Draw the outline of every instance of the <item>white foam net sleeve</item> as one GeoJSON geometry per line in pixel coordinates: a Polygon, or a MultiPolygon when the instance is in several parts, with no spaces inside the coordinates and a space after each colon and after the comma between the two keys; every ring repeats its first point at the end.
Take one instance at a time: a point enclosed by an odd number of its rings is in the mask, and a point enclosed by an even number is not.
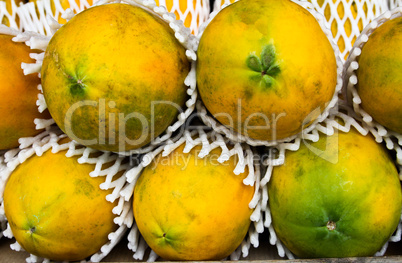
{"type": "MultiPolygon", "coordinates": [[[[325,17],[313,9],[312,3],[293,0],[292,1],[298,4],[310,12],[316,19],[332,46],[336,60],[337,70],[337,80],[333,95],[330,101],[326,105],[326,107],[313,123],[298,134],[289,137],[284,139],[271,141],[255,140],[234,131],[218,122],[207,110],[201,100],[197,101],[196,107],[198,115],[205,125],[211,128],[217,132],[223,134],[228,138],[233,141],[246,143],[252,146],[273,146],[284,142],[288,142],[298,138],[304,133],[314,130],[316,125],[326,119],[331,109],[335,107],[338,101],[338,97],[342,90],[343,82],[342,77],[343,63],[340,57],[339,47],[332,41],[330,30],[325,26],[325,17]]],[[[200,31],[197,37],[200,40],[203,32],[208,25],[220,11],[221,9],[212,12],[208,20],[200,26],[200,31]]],[[[223,9],[229,4],[225,3],[222,7],[223,9]]],[[[316,112],[314,110],[311,114],[316,112]]]]}
{"type": "Polygon", "coordinates": [[[66,19],[69,15],[78,13],[82,11],[91,6],[92,1],[82,0],[78,1],[78,3],[74,0],[68,0],[66,3],[68,2],[67,6],[62,6],[60,0],[37,0],[22,4],[18,7],[17,11],[20,21],[20,26],[21,30],[26,31],[30,31],[38,33],[49,36],[54,34],[54,27],[57,26],[57,21],[61,19],[66,19]]]}
{"type": "Polygon", "coordinates": [[[362,1],[340,0],[335,1],[331,0],[319,1],[321,0],[299,0],[302,1],[308,1],[313,3],[315,9],[322,14],[330,14],[326,18],[328,28],[335,28],[335,29],[332,35],[334,42],[338,44],[339,47],[342,47],[341,53],[343,62],[345,61],[352,47],[355,40],[360,34],[363,28],[374,19],[383,13],[388,10],[387,2],[383,0],[366,0],[362,1]],[[356,10],[355,13],[351,10],[356,10]],[[340,12],[337,10],[343,10],[340,12]]]}
{"type": "MultiPolygon", "coordinates": [[[[305,143],[316,142],[319,140],[320,132],[325,136],[332,136],[336,130],[344,132],[349,132],[351,128],[356,129],[360,134],[365,135],[371,133],[374,137],[379,135],[370,129],[368,125],[363,122],[355,113],[352,109],[343,102],[341,102],[337,108],[332,109],[328,118],[321,123],[317,125],[316,130],[303,134],[302,138],[298,138],[291,142],[283,143],[271,148],[267,148],[266,158],[262,162],[265,172],[261,179],[261,186],[263,195],[262,199],[264,216],[265,218],[264,227],[268,228],[270,237],[269,241],[271,245],[276,245],[279,257],[286,257],[293,260],[295,257],[282,243],[278,238],[272,225],[272,219],[268,203],[268,184],[272,175],[272,172],[275,167],[285,163],[287,151],[297,151],[300,147],[300,143],[305,143]]],[[[375,256],[383,256],[387,249],[389,242],[399,242],[401,239],[402,223],[400,222],[395,232],[388,241],[384,245],[381,250],[376,253],[375,256]]],[[[400,173],[400,180],[402,180],[401,171],[400,173]]],[[[399,153],[396,151],[400,156],[400,148],[399,153]]],[[[401,167],[399,164],[399,171],[401,167]]]]}
{"type": "Polygon", "coordinates": [[[345,63],[343,75],[344,81],[343,93],[346,100],[363,122],[367,124],[370,131],[376,138],[377,142],[381,142],[384,140],[388,149],[396,151],[398,164],[402,165],[402,154],[401,150],[402,142],[402,135],[390,130],[376,122],[369,114],[362,109],[361,104],[361,99],[357,91],[356,86],[358,82],[356,72],[359,67],[358,59],[361,53],[364,44],[368,41],[369,37],[375,30],[377,28],[387,21],[398,17],[402,17],[402,7],[398,7],[386,12],[374,20],[364,28],[361,34],[357,39],[349,56],[345,63]]]}
{"type": "Polygon", "coordinates": [[[397,7],[401,7],[402,5],[402,0],[388,0],[389,4],[389,9],[391,10],[397,7]]]}
{"type": "MultiPolygon", "coordinates": [[[[234,144],[230,142],[221,135],[214,132],[205,132],[203,128],[191,130],[185,130],[180,138],[176,140],[168,140],[165,146],[161,146],[153,151],[143,155],[138,165],[132,168],[127,173],[127,180],[128,184],[121,194],[125,196],[125,200],[131,200],[135,185],[143,169],[150,164],[157,155],[167,156],[181,145],[185,145],[183,152],[186,153],[190,152],[192,148],[198,146],[202,147],[197,157],[204,158],[214,149],[221,148],[221,154],[217,160],[222,164],[232,156],[238,157],[238,162],[233,172],[237,175],[244,172],[246,167],[248,168],[248,176],[242,181],[246,185],[255,186],[255,192],[253,197],[249,204],[250,209],[254,210],[250,218],[251,224],[247,235],[238,248],[228,257],[232,260],[237,260],[241,257],[246,257],[252,244],[256,248],[259,244],[259,234],[264,231],[262,216],[261,204],[260,200],[262,195],[260,185],[260,166],[255,157],[256,154],[252,148],[245,144],[236,143],[234,144]]],[[[154,261],[158,259],[158,255],[151,250],[146,243],[139,232],[135,222],[128,236],[128,248],[134,252],[133,258],[137,260],[144,260],[144,256],[149,248],[151,251],[148,257],[147,261],[154,261]]]]}
{"type": "MultiPolygon", "coordinates": [[[[183,109],[178,115],[177,119],[168,127],[164,133],[155,139],[148,145],[138,149],[127,152],[121,152],[120,155],[127,155],[138,154],[148,152],[154,149],[170,138],[172,134],[180,129],[194,110],[197,98],[195,68],[197,40],[195,36],[191,34],[190,29],[185,27],[182,21],[176,19],[175,15],[167,11],[165,7],[158,7],[153,0],[128,0],[124,1],[104,0],[99,0],[93,6],[117,2],[122,2],[133,5],[139,6],[156,15],[166,22],[173,30],[176,38],[186,49],[186,54],[187,58],[191,64],[191,68],[183,83],[187,86],[187,91],[188,98],[183,109]]],[[[17,36],[24,40],[32,49],[37,49],[45,51],[52,35],[47,36],[40,34],[35,34],[33,31],[28,33],[22,33],[17,36]]],[[[35,56],[36,63],[23,63],[24,74],[40,73],[44,55],[43,53],[35,56]]],[[[42,112],[47,109],[45,98],[44,98],[41,85],[38,86],[39,91],[37,103],[39,112],[42,112]]],[[[48,120],[44,121],[37,121],[37,127],[47,127],[54,124],[54,120],[48,120]]],[[[56,22],[52,26],[52,34],[54,34],[61,25],[56,22]]],[[[75,14],[71,12],[66,15],[66,19],[71,19],[75,14]]]]}
{"type": "MultiPolygon", "coordinates": [[[[54,29],[55,23],[61,19],[69,20],[74,15],[84,10],[97,3],[97,0],[92,1],[90,0],[68,0],[68,5],[63,6],[59,0],[36,0],[38,1],[22,4],[15,12],[16,14],[3,14],[12,18],[18,15],[20,18],[21,29],[36,32],[45,35],[50,35],[54,34],[54,29]]],[[[190,21],[189,28],[195,34],[197,34],[199,25],[207,19],[210,12],[209,0],[187,0],[185,7],[179,0],[172,0],[169,12],[178,14],[178,19],[185,21],[190,21]]],[[[158,5],[167,7],[170,1],[160,0],[158,5]]]]}
{"type": "Polygon", "coordinates": [[[21,24],[17,21],[19,21],[18,7],[14,0],[10,0],[11,8],[11,14],[10,12],[6,7],[6,1],[0,1],[0,24],[3,23],[10,27],[14,29],[21,30],[21,24]]]}
{"type": "Polygon", "coordinates": [[[233,2],[239,1],[237,0],[232,1],[228,0],[214,0],[213,3],[213,5],[212,12],[217,11],[218,11],[224,7],[232,3],[233,2]]]}
{"type": "MultiPolygon", "coordinates": [[[[103,177],[105,181],[98,186],[103,190],[113,189],[112,193],[106,196],[106,200],[113,203],[117,200],[117,204],[112,211],[116,216],[113,222],[118,225],[118,229],[108,235],[109,241],[101,247],[101,249],[90,257],[90,262],[100,262],[115,247],[132,225],[133,221],[133,216],[131,203],[126,201],[119,193],[126,186],[126,173],[130,167],[127,157],[109,152],[100,152],[96,150],[79,145],[73,141],[66,143],[60,143],[60,140],[67,137],[61,130],[54,126],[34,137],[20,138],[20,148],[13,149],[6,152],[0,159],[0,182],[6,183],[9,177],[16,168],[27,159],[35,155],[40,156],[47,151],[51,151],[55,153],[62,151],[66,151],[65,156],[69,158],[74,156],[78,158],[78,163],[94,164],[94,170],[87,176],[96,177],[103,177]]],[[[49,262],[48,259],[41,258],[31,254],[27,259],[27,262],[49,262]]],[[[13,236],[11,229],[7,223],[7,228],[3,233],[5,237],[12,238],[13,236]]],[[[13,250],[22,251],[22,247],[16,242],[10,246],[13,250]]],[[[0,209],[0,218],[5,218],[3,203],[0,209]]],[[[3,195],[4,187],[0,187],[2,197],[3,195]]]]}
{"type": "Polygon", "coordinates": [[[209,0],[186,0],[186,5],[183,5],[184,1],[174,0],[171,1],[167,0],[159,0],[159,6],[163,6],[167,8],[169,12],[177,14],[178,18],[186,23],[188,21],[190,21],[189,27],[191,31],[194,35],[198,35],[198,26],[207,20],[210,12],[210,5],[209,0]],[[169,3],[171,3],[171,8],[169,8],[169,3]]]}

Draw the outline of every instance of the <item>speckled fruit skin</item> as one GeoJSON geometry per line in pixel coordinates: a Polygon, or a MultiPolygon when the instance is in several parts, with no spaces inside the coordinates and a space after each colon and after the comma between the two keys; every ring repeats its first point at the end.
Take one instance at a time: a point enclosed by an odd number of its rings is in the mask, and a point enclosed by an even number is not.
{"type": "MultiPolygon", "coordinates": [[[[37,256],[57,261],[74,261],[83,260],[95,253],[105,244],[109,241],[108,234],[116,230],[118,226],[113,221],[116,216],[111,210],[118,204],[107,202],[106,196],[112,193],[112,189],[102,190],[98,187],[105,179],[101,177],[90,177],[89,173],[95,169],[95,164],[79,164],[76,157],[65,157],[66,150],[54,154],[49,150],[41,156],[34,155],[18,166],[12,173],[6,184],[4,194],[4,210],[13,234],[15,238],[25,251],[37,256]]],[[[69,141],[64,139],[61,143],[69,141]]]]}
{"type": "Polygon", "coordinates": [[[402,134],[402,106],[401,108],[402,95],[402,16],[388,21],[379,27],[370,35],[368,40],[364,45],[358,59],[359,67],[356,74],[358,79],[356,88],[361,99],[361,106],[378,123],[391,130],[402,134]]]}
{"type": "Polygon", "coordinates": [[[39,113],[36,103],[39,93],[38,86],[40,83],[40,79],[37,74],[24,75],[23,71],[21,67],[21,63],[35,63],[29,54],[36,52],[23,43],[17,43],[12,40],[13,36],[0,34],[0,102],[0,150],[4,150],[18,147],[19,144],[18,139],[22,137],[31,137],[36,135],[42,131],[36,129],[34,121],[36,118],[43,119],[51,118],[46,110],[43,114],[39,113]]]}
{"type": "Polygon", "coordinates": [[[165,157],[158,156],[151,164],[144,169],[137,182],[134,190],[133,207],[134,215],[139,231],[153,251],[166,260],[220,260],[230,255],[241,243],[244,239],[250,226],[250,217],[253,211],[249,206],[254,194],[254,187],[245,185],[243,181],[247,176],[247,170],[238,176],[233,173],[237,160],[233,157],[221,165],[217,160],[221,153],[219,149],[212,150],[205,158],[198,157],[200,147],[193,148],[189,153],[183,153],[184,146],[180,146],[169,155],[165,157]]]}
{"type": "Polygon", "coordinates": [[[200,39],[197,64],[197,84],[201,99],[210,113],[221,123],[237,132],[254,139],[268,141],[287,138],[297,134],[310,125],[326,107],[334,95],[337,79],[337,66],[333,48],[315,18],[307,11],[297,4],[287,0],[250,0],[236,2],[221,10],[207,26],[200,39]]]}
{"type": "Polygon", "coordinates": [[[42,68],[42,81],[44,96],[51,115],[60,128],[70,137],[82,144],[96,149],[117,152],[137,149],[145,145],[164,132],[169,125],[176,119],[179,112],[183,109],[187,95],[187,88],[184,83],[190,68],[189,62],[185,54],[185,49],[174,36],[174,32],[164,21],[141,8],[127,4],[119,3],[91,7],[75,16],[55,33],[46,50],[42,68]]]}
{"type": "Polygon", "coordinates": [[[268,185],[269,203],[273,226],[280,240],[298,257],[309,258],[332,257],[336,258],[347,257],[372,256],[381,248],[394,232],[400,220],[402,199],[401,194],[401,187],[397,170],[393,160],[383,145],[377,143],[371,135],[363,136],[354,129],[347,133],[340,132],[328,137],[321,134],[319,141],[306,145],[302,143],[299,150],[294,152],[289,151],[286,155],[285,164],[274,168],[272,177],[268,185]],[[320,150],[315,152],[309,149],[320,150]]]}

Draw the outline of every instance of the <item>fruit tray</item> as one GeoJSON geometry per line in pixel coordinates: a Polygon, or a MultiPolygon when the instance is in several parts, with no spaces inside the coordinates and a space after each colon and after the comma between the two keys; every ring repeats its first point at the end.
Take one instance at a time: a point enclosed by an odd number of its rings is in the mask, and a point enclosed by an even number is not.
{"type": "MultiPolygon", "coordinates": [[[[19,136],[19,128],[4,133],[7,139],[17,136],[17,142],[0,149],[0,262],[100,261],[107,262],[211,260],[255,262],[402,262],[402,201],[402,139],[400,123],[394,117],[401,105],[391,83],[388,91],[365,100],[363,96],[364,79],[365,57],[375,38],[386,27],[390,40],[402,23],[402,0],[214,0],[39,0],[28,2],[0,0],[0,36],[9,36],[8,43],[20,47],[31,59],[16,66],[26,76],[39,75],[31,80],[36,104],[21,111],[34,114],[29,125],[36,124],[34,133],[19,136]],[[371,113],[366,103],[370,99],[384,103],[371,113]]],[[[400,77],[393,67],[392,50],[382,48],[389,63],[381,65],[377,78],[386,82],[390,75],[400,77]]],[[[13,112],[2,113],[6,124],[13,112]]],[[[400,44],[387,41],[399,51],[400,44]]]]}

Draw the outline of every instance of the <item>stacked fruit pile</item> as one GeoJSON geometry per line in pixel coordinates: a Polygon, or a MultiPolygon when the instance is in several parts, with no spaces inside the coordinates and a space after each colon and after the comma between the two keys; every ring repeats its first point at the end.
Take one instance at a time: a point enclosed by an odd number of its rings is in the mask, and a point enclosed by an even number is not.
{"type": "Polygon", "coordinates": [[[215,11],[209,14],[209,1],[124,1],[100,0],[95,3],[84,1],[38,0],[30,3],[0,2],[0,61],[1,96],[0,155],[0,234],[15,239],[14,250],[24,250],[30,254],[29,261],[54,260],[58,261],[101,260],[124,238],[128,238],[128,247],[138,260],[206,260],[237,259],[248,254],[251,246],[258,247],[260,234],[267,231],[280,256],[308,258],[327,257],[347,257],[384,255],[388,242],[401,240],[402,184],[401,76],[402,10],[395,1],[351,1],[242,0],[229,3],[215,2],[215,11]]]}

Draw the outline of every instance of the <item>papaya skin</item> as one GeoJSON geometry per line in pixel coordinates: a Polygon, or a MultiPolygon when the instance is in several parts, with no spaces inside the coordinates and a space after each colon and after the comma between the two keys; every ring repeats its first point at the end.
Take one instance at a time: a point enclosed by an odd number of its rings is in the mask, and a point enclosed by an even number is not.
{"type": "Polygon", "coordinates": [[[18,139],[22,137],[31,137],[38,134],[43,130],[37,130],[34,121],[36,118],[43,119],[49,119],[51,115],[46,111],[43,113],[39,113],[36,103],[39,93],[38,86],[40,83],[40,79],[37,74],[24,75],[23,71],[21,67],[21,63],[32,63],[36,62],[28,54],[37,52],[31,49],[23,43],[17,43],[12,40],[13,36],[0,34],[0,41],[1,45],[0,56],[0,114],[1,118],[0,127],[0,150],[4,150],[14,148],[19,146],[18,139]]]}
{"type": "Polygon", "coordinates": [[[79,143],[96,149],[117,152],[137,149],[149,143],[163,132],[175,119],[184,106],[187,96],[184,81],[191,68],[183,47],[174,36],[173,32],[166,23],[141,8],[125,4],[108,4],[89,8],[73,17],[67,24],[59,29],[52,38],[46,51],[42,69],[42,82],[45,99],[53,119],[64,132],[79,143]]]}
{"type": "Polygon", "coordinates": [[[361,106],[376,122],[393,131],[402,134],[402,107],[399,106],[402,99],[402,52],[400,47],[402,42],[402,18],[400,17],[388,21],[379,27],[370,35],[368,40],[364,45],[358,59],[359,67],[356,73],[358,80],[356,87],[361,100],[361,106]]]}
{"type": "MultiPolygon", "coordinates": [[[[118,226],[113,221],[115,217],[111,210],[118,204],[106,201],[106,195],[111,194],[113,190],[101,190],[99,186],[105,179],[101,177],[90,177],[89,173],[95,169],[95,164],[79,164],[76,157],[65,157],[66,150],[54,154],[49,150],[41,156],[32,156],[14,170],[6,184],[4,194],[4,210],[13,234],[15,238],[25,251],[37,256],[57,261],[75,261],[82,260],[99,251],[102,245],[108,242],[108,234],[116,230],[118,226]]],[[[68,137],[64,142],[69,141],[68,137]]]]}
{"type": "Polygon", "coordinates": [[[387,150],[370,135],[363,136],[354,129],[347,133],[340,132],[328,137],[322,135],[319,141],[308,145],[316,149],[320,149],[322,154],[316,154],[302,143],[298,152],[287,152],[285,164],[274,168],[271,180],[268,185],[269,201],[272,217],[272,224],[279,238],[292,253],[301,258],[309,258],[332,257],[336,258],[373,256],[381,248],[394,232],[400,220],[402,199],[401,188],[397,169],[387,150]]]}
{"type": "Polygon", "coordinates": [[[213,150],[209,155],[203,158],[198,157],[200,147],[193,148],[188,154],[183,152],[184,146],[180,146],[167,157],[157,157],[141,174],[134,189],[133,206],[134,215],[139,231],[153,251],[166,260],[221,260],[228,256],[241,244],[250,226],[250,217],[253,210],[249,208],[249,204],[254,194],[254,187],[245,185],[242,180],[247,176],[247,171],[236,176],[233,172],[236,163],[234,157],[222,164],[216,161],[221,151],[217,149],[213,150]]]}
{"type": "Polygon", "coordinates": [[[273,141],[287,138],[296,135],[309,126],[327,106],[334,94],[337,80],[337,67],[333,48],[314,17],[299,5],[290,1],[275,0],[269,1],[252,0],[236,2],[221,10],[207,26],[201,37],[198,50],[197,71],[197,84],[201,99],[208,110],[219,122],[236,132],[255,140],[273,141]]]}

